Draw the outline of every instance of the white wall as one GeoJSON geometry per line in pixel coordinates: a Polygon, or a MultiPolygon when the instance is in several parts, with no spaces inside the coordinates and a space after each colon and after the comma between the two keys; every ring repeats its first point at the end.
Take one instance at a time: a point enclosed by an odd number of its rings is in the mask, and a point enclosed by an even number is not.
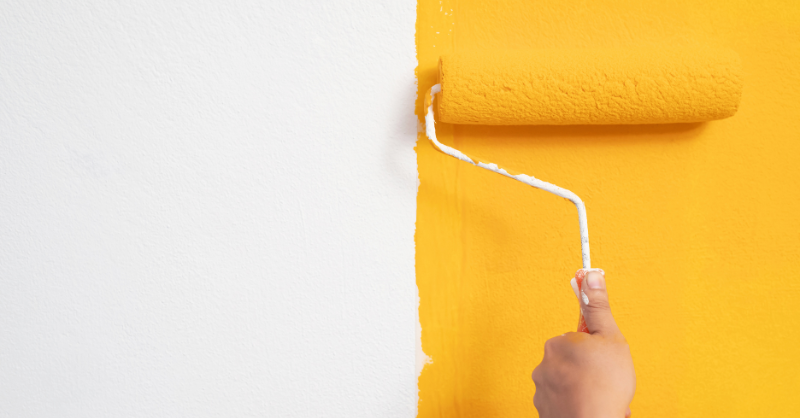
{"type": "Polygon", "coordinates": [[[281,2],[167,1],[37,3],[4,1],[0,10],[0,356],[0,417],[203,416],[316,417],[412,417],[416,408],[415,335],[417,305],[413,241],[417,177],[413,146],[416,138],[414,25],[415,1],[346,0],[281,2]]]}

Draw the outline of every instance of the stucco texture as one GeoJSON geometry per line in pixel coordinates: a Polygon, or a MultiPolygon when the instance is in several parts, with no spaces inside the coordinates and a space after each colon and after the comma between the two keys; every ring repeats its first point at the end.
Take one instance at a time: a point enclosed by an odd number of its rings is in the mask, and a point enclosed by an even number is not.
{"type": "MultiPolygon", "coordinates": [[[[423,95],[436,80],[440,55],[475,50],[718,46],[735,50],[741,58],[744,88],[737,115],[717,122],[667,125],[538,126],[436,125],[440,140],[464,152],[572,190],[587,202],[593,265],[605,269],[614,313],[631,346],[638,378],[633,415],[651,417],[692,416],[714,417],[799,416],[800,362],[796,361],[800,339],[795,322],[800,315],[800,281],[790,278],[800,259],[800,117],[800,8],[794,1],[669,1],[551,1],[419,0],[417,17],[418,89],[417,111],[421,124],[423,95]]],[[[431,358],[419,377],[419,417],[535,417],[531,371],[541,359],[544,341],[576,327],[577,305],[568,282],[580,265],[577,215],[570,202],[442,155],[419,133],[417,149],[420,182],[417,213],[416,266],[423,351],[431,358]]]]}

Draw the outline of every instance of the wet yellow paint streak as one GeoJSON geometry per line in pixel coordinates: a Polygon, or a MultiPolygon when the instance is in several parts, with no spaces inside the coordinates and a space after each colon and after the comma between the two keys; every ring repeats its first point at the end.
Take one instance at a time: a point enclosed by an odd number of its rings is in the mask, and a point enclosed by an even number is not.
{"type": "MultiPolygon", "coordinates": [[[[438,56],[449,52],[488,49],[584,48],[671,45],[716,45],[733,49],[741,56],[745,75],[742,102],[735,117],[721,121],[686,125],[521,127],[438,125],[441,142],[518,172],[530,174],[576,192],[587,204],[593,264],[606,270],[614,312],[631,345],[639,378],[633,416],[661,417],[676,416],[733,417],[800,415],[800,348],[800,333],[795,322],[800,316],[800,279],[792,277],[800,262],[800,4],[794,1],[555,1],[419,0],[417,30],[419,96],[416,110],[421,119],[424,92],[436,81],[438,56]]],[[[544,340],[575,328],[577,308],[568,280],[580,266],[577,217],[570,202],[437,153],[421,132],[417,148],[420,179],[416,239],[423,349],[432,359],[420,375],[419,417],[535,417],[530,372],[541,358],[544,340]]]]}

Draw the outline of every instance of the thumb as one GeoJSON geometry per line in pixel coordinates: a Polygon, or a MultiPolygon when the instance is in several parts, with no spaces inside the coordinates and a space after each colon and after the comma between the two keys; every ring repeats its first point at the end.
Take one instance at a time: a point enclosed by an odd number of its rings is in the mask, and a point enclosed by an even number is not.
{"type": "Polygon", "coordinates": [[[593,270],[585,271],[583,280],[580,279],[580,271],[578,275],[578,286],[581,292],[579,299],[580,306],[588,329],[591,334],[611,335],[620,334],[619,330],[611,312],[604,274],[601,270],[593,270]]]}

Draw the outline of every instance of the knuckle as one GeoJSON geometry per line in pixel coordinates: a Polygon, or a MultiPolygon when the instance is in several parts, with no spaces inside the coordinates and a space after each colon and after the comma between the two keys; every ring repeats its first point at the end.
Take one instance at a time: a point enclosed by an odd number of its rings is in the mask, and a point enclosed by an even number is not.
{"type": "Polygon", "coordinates": [[[544,346],[545,354],[553,349],[554,342],[552,337],[551,339],[549,339],[545,342],[544,346]]]}
{"type": "Polygon", "coordinates": [[[545,343],[545,348],[555,349],[563,338],[565,337],[563,336],[557,336],[547,340],[545,343]]]}
{"type": "Polygon", "coordinates": [[[544,359],[550,358],[558,353],[559,349],[559,341],[557,336],[556,338],[552,338],[546,341],[544,345],[544,359]]]}

